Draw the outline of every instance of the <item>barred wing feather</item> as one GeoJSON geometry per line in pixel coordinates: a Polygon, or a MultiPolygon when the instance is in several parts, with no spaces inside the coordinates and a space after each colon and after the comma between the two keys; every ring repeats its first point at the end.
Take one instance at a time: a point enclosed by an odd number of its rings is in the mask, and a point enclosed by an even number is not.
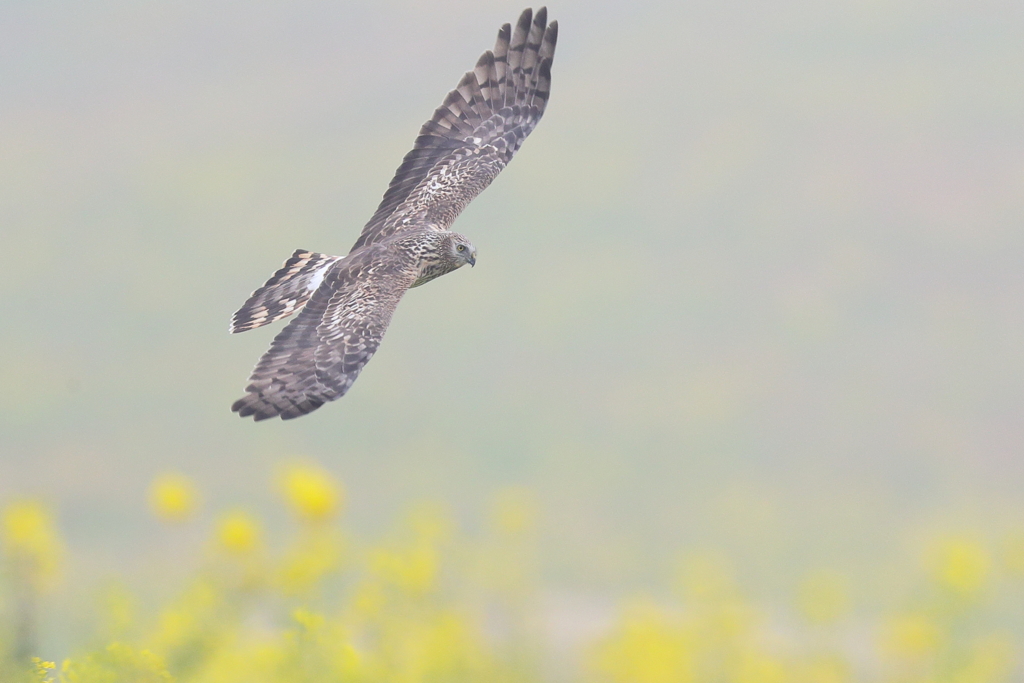
{"type": "Polygon", "coordinates": [[[468,72],[421,129],[413,148],[404,158],[380,204],[353,247],[353,251],[394,234],[408,226],[428,224],[439,230],[448,229],[462,209],[489,184],[508,163],[543,115],[550,91],[550,71],[557,38],[557,22],[547,23],[547,9],[542,7],[535,14],[527,8],[520,17],[513,32],[508,23],[500,29],[494,50],[483,54],[472,71],[468,72]]]}
{"type": "Polygon", "coordinates": [[[327,271],[340,257],[305,251],[300,249],[295,251],[292,256],[263,286],[256,290],[234,315],[229,330],[232,334],[253,329],[273,322],[290,315],[303,307],[322,281],[327,271]]]}
{"type": "Polygon", "coordinates": [[[412,281],[411,277],[389,269],[374,268],[370,262],[357,256],[328,272],[326,278],[299,313],[275,338],[252,372],[245,396],[234,403],[231,409],[243,417],[253,416],[256,421],[278,416],[287,420],[312,412],[325,403],[343,396],[376,351],[400,300],[412,281]]]}

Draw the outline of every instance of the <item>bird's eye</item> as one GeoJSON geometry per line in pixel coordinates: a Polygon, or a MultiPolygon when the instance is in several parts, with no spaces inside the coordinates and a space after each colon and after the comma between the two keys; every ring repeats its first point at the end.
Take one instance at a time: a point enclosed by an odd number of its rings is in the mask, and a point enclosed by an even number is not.
{"type": "Polygon", "coordinates": [[[465,246],[461,244],[457,246],[457,251],[461,252],[465,251],[466,247],[465,246]]]}

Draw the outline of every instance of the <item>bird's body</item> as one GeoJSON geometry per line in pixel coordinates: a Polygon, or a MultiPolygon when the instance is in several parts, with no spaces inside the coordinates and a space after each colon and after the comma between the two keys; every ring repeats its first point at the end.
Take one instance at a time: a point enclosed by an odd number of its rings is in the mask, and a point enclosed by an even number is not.
{"type": "Polygon", "coordinates": [[[475,261],[476,250],[466,237],[448,230],[458,215],[504,168],[543,114],[550,86],[550,68],[557,36],[557,23],[547,24],[543,7],[534,15],[530,9],[522,13],[514,32],[507,23],[499,32],[495,50],[486,52],[422,128],[413,149],[406,155],[380,205],[347,257],[332,256],[299,250],[235,313],[230,330],[238,333],[298,313],[276,338],[251,375],[246,395],[234,403],[231,410],[258,420],[279,416],[286,420],[303,415],[345,394],[376,350],[399,301],[406,291],[475,261]]]}

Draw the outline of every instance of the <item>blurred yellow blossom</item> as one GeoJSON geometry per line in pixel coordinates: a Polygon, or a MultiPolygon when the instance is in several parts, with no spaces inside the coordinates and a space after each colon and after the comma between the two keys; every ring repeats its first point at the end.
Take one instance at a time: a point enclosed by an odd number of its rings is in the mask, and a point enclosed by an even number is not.
{"type": "Polygon", "coordinates": [[[672,617],[652,605],[642,604],[628,608],[614,632],[596,648],[592,658],[592,666],[604,679],[617,683],[688,683],[696,680],[693,657],[694,641],[691,633],[678,618],[672,617]]]}
{"type": "MultiPolygon", "coordinates": [[[[341,491],[323,471],[295,467],[282,480],[289,504],[303,521],[283,552],[264,540],[264,531],[253,515],[236,511],[219,516],[214,530],[215,552],[171,602],[149,615],[124,589],[101,596],[89,641],[114,644],[67,660],[61,670],[42,660],[29,661],[39,641],[34,629],[44,604],[26,581],[42,575],[40,558],[56,558],[60,545],[49,511],[35,501],[11,504],[0,515],[0,534],[8,571],[0,573],[4,597],[27,595],[13,604],[23,620],[4,627],[0,643],[0,680],[39,683],[171,683],[173,674],[182,683],[310,683],[329,681],[417,683],[486,681],[520,683],[544,680],[544,634],[554,634],[559,655],[578,647],[584,652],[588,672],[556,671],[554,677],[600,683],[852,683],[856,673],[886,683],[1010,683],[1018,670],[1019,633],[990,631],[994,627],[1015,628],[1016,595],[1007,582],[993,581],[993,560],[980,542],[953,536],[934,546],[927,581],[901,586],[906,593],[891,596],[914,610],[879,621],[867,614],[842,632],[805,628],[774,601],[752,602],[738,584],[730,557],[716,552],[685,554],[674,577],[676,597],[630,605],[604,627],[611,604],[601,598],[569,603],[571,615],[546,623],[534,610],[540,579],[527,558],[542,555],[535,547],[536,506],[524,489],[507,489],[495,495],[481,539],[464,537],[444,503],[424,503],[413,508],[389,539],[378,544],[353,541],[330,519],[339,507],[341,491]],[[982,587],[1007,600],[981,602],[949,598],[976,594],[982,587]],[[877,654],[863,647],[862,633],[878,632],[877,654]]],[[[800,582],[794,606],[810,623],[835,623],[851,610],[847,575],[832,571],[813,571],[800,582]]],[[[1004,574],[1024,573],[1024,538],[1008,537],[998,557],[1004,574]]]]}
{"type": "Polygon", "coordinates": [[[758,625],[763,619],[763,615],[756,609],[739,598],[734,597],[715,604],[712,608],[703,610],[702,614],[706,622],[705,628],[714,631],[716,635],[728,639],[734,639],[748,633],[758,625]]]}
{"type": "Polygon", "coordinates": [[[51,512],[41,503],[32,499],[10,503],[2,512],[2,538],[6,553],[14,571],[20,580],[27,581],[36,590],[41,590],[50,586],[56,578],[60,561],[63,555],[63,544],[55,527],[51,512]]]}
{"type": "Polygon", "coordinates": [[[343,499],[342,489],[327,472],[317,466],[293,464],[285,468],[280,477],[280,482],[286,501],[295,514],[302,519],[309,521],[323,521],[335,515],[343,499]]]}
{"type": "MultiPolygon", "coordinates": [[[[449,610],[444,610],[428,623],[421,636],[423,644],[420,667],[424,674],[438,680],[448,680],[452,677],[477,672],[483,667],[483,646],[480,637],[464,617],[449,610]]],[[[479,678],[472,675],[469,680],[479,678]]]]}
{"type": "Polygon", "coordinates": [[[370,569],[374,575],[402,590],[414,594],[420,594],[428,591],[434,587],[438,572],[438,557],[436,549],[430,544],[421,542],[409,548],[393,550],[379,549],[372,552],[370,558],[370,569]]]}
{"type": "Polygon", "coordinates": [[[934,550],[933,569],[936,579],[941,586],[961,595],[970,595],[976,593],[983,587],[988,579],[992,562],[989,554],[981,543],[967,537],[951,537],[941,541],[934,550]]]}
{"type": "Polygon", "coordinates": [[[904,614],[889,619],[884,628],[882,645],[885,650],[896,655],[915,658],[924,656],[934,652],[939,648],[942,637],[942,630],[936,621],[923,614],[904,614]]]}
{"type": "Polygon", "coordinates": [[[164,473],[155,478],[150,487],[149,496],[150,507],[157,517],[168,522],[180,522],[191,518],[198,508],[198,495],[194,484],[192,480],[179,473],[164,473]]]}
{"type": "Polygon", "coordinates": [[[239,510],[226,513],[220,519],[217,529],[217,538],[220,546],[232,553],[243,554],[250,552],[259,547],[261,540],[261,531],[259,523],[248,513],[239,510]]]}
{"type": "Polygon", "coordinates": [[[286,594],[302,594],[314,588],[326,576],[341,568],[346,544],[341,536],[329,529],[323,529],[301,536],[297,541],[284,555],[278,573],[279,585],[286,594]]]}
{"type": "Polygon", "coordinates": [[[176,600],[164,608],[159,614],[155,631],[151,633],[148,641],[154,650],[162,654],[188,650],[202,644],[207,631],[218,627],[218,615],[226,597],[209,580],[201,579],[193,584],[176,600]]]}
{"type": "Polygon", "coordinates": [[[412,595],[419,595],[427,592],[435,587],[439,570],[439,553],[438,544],[450,539],[454,531],[454,523],[445,506],[429,503],[421,503],[411,510],[406,521],[413,538],[404,544],[388,547],[370,548],[368,567],[372,576],[384,583],[412,595]]]}
{"type": "Polygon", "coordinates": [[[173,683],[173,678],[167,670],[163,660],[148,650],[136,650],[125,644],[115,642],[104,649],[67,662],[62,666],[61,683],[173,683]]]}
{"type": "Polygon", "coordinates": [[[787,683],[790,679],[781,660],[756,652],[746,651],[741,654],[735,674],[733,678],[734,683],[787,683]]]}
{"type": "Polygon", "coordinates": [[[849,610],[850,604],[847,578],[842,574],[831,571],[819,571],[808,575],[800,585],[797,602],[800,612],[811,622],[826,624],[834,622],[846,615],[849,610]]]}
{"type": "Polygon", "coordinates": [[[304,608],[300,608],[293,611],[292,616],[294,620],[308,631],[314,631],[322,627],[326,621],[324,616],[304,608]]]}
{"type": "Polygon", "coordinates": [[[492,505],[491,516],[493,527],[501,533],[508,535],[515,535],[524,533],[532,530],[536,523],[536,503],[528,489],[520,487],[509,487],[498,492],[492,505]]]}
{"type": "Polygon", "coordinates": [[[347,627],[342,621],[334,620],[306,608],[293,610],[292,617],[298,627],[287,632],[282,657],[277,667],[279,675],[271,679],[275,681],[303,681],[318,682],[328,680],[344,681],[365,680],[360,656],[351,643],[347,627]]]}
{"type": "Polygon", "coordinates": [[[37,657],[32,657],[32,664],[33,667],[32,672],[35,683],[54,683],[54,678],[50,675],[56,667],[55,662],[44,661],[37,657]]]}
{"type": "Polygon", "coordinates": [[[386,602],[386,597],[383,589],[379,582],[373,581],[368,581],[362,583],[355,588],[351,604],[354,611],[359,617],[373,617],[380,613],[386,602]]]}

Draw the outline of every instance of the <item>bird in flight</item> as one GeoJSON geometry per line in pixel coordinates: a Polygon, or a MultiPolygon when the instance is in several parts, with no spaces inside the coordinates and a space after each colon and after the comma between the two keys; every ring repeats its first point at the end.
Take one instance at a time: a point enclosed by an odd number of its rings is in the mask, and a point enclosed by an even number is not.
{"type": "Polygon", "coordinates": [[[394,311],[406,291],[476,261],[476,249],[466,237],[449,229],[466,204],[483,191],[508,163],[543,115],[550,90],[550,72],[557,36],[557,22],[548,23],[546,9],[523,11],[514,29],[507,23],[500,29],[493,51],[486,51],[421,129],[412,150],[404,157],[381,202],[347,256],[333,256],[299,250],[234,314],[230,327],[232,333],[253,329],[296,313],[295,317],[275,338],[252,372],[245,396],[231,406],[241,417],[292,419],[311,412],[346,393],[379,346],[394,311]]]}

